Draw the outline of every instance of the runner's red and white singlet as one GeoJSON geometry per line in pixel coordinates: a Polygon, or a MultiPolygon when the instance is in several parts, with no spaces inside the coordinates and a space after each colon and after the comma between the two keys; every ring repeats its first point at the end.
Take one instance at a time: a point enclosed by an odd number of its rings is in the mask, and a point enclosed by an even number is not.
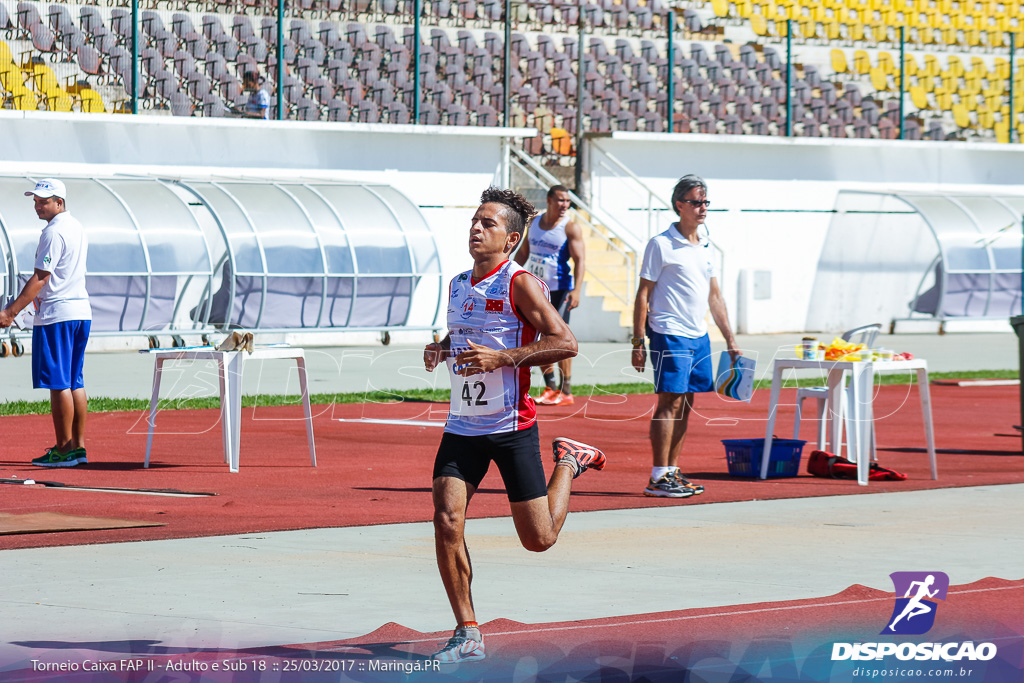
{"type": "MultiPolygon", "coordinates": [[[[529,395],[530,367],[505,367],[486,373],[463,377],[456,374],[455,356],[469,348],[468,340],[493,349],[509,349],[526,345],[538,339],[537,330],[518,315],[513,305],[512,284],[516,276],[532,277],[527,271],[511,261],[506,261],[478,282],[473,282],[471,270],[457,276],[451,281],[447,321],[451,343],[448,365],[452,388],[450,409],[445,431],[455,434],[471,436],[509,432],[528,428],[536,422],[535,402],[529,395]]],[[[547,297],[548,287],[541,283],[547,297]]]]}

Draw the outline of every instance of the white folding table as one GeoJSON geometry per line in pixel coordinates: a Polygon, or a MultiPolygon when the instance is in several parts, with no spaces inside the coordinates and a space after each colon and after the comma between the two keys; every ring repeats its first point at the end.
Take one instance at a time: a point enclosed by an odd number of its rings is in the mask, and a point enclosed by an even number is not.
{"type": "Polygon", "coordinates": [[[875,456],[872,435],[873,409],[873,380],[875,372],[895,372],[916,371],[932,479],[938,479],[927,364],[924,359],[897,361],[824,361],[776,358],[774,362],[769,409],[760,477],[766,479],[779,396],[781,388],[783,371],[789,369],[810,369],[827,370],[828,404],[833,415],[830,427],[829,441],[834,447],[842,439],[843,417],[839,409],[841,392],[846,391],[849,410],[847,430],[849,437],[849,450],[858,468],[858,484],[867,486],[870,463],[875,456]],[[849,387],[843,387],[845,373],[850,373],[849,387]]]}
{"type": "Polygon", "coordinates": [[[309,396],[303,349],[285,346],[258,347],[250,354],[244,351],[217,351],[211,347],[159,349],[139,351],[154,356],[154,371],[145,461],[145,468],[149,466],[163,367],[166,361],[214,360],[217,364],[219,375],[222,435],[224,458],[231,472],[238,472],[241,412],[242,374],[245,363],[249,360],[295,360],[297,365],[311,464],[316,467],[316,457],[309,396]]]}

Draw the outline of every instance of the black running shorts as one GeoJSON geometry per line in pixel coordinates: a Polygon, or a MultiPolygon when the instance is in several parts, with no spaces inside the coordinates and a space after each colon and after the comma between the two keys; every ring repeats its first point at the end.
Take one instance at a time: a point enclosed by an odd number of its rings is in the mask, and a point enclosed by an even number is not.
{"type": "Polygon", "coordinates": [[[492,461],[497,465],[506,489],[509,502],[522,502],[546,496],[547,488],[539,444],[538,426],[534,424],[530,428],[513,432],[474,436],[465,436],[445,432],[440,443],[434,464],[433,477],[455,477],[477,488],[487,472],[492,461]]]}
{"type": "Polygon", "coordinates": [[[571,312],[568,308],[570,290],[552,290],[550,293],[550,301],[553,307],[557,310],[559,314],[567,324],[569,321],[571,312]]]}

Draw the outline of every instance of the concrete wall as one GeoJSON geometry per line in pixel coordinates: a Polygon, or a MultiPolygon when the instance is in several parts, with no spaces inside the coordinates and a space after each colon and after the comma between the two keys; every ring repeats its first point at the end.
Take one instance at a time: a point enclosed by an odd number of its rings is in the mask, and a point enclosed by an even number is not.
{"type": "MultiPolygon", "coordinates": [[[[707,223],[712,238],[724,251],[723,287],[734,324],[744,333],[802,331],[806,325],[811,289],[840,190],[892,191],[901,189],[946,192],[1024,194],[1024,145],[833,139],[786,139],[748,136],[684,135],[616,133],[589,138],[592,143],[624,164],[667,203],[678,177],[693,172],[708,180],[712,204],[707,223]],[[763,284],[770,278],[770,297],[755,299],[753,283],[763,284]]],[[[646,239],[645,213],[646,197],[631,180],[613,175],[598,149],[587,156],[592,204],[629,222],[639,238],[646,239]]],[[[891,293],[901,301],[910,300],[914,291],[891,293]]],[[[672,220],[663,212],[659,232],[672,220]]]]}

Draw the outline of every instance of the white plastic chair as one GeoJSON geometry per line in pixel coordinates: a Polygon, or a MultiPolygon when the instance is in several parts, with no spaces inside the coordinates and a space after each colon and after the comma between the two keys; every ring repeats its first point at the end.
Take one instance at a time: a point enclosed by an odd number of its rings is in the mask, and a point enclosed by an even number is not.
{"type": "MultiPolygon", "coordinates": [[[[828,386],[819,387],[804,387],[798,388],[796,399],[793,438],[798,440],[802,416],[802,404],[805,399],[816,399],[817,416],[819,421],[817,444],[819,449],[824,449],[826,442],[828,406],[828,386]]],[[[841,335],[844,341],[863,344],[869,349],[873,347],[881,328],[881,324],[876,323],[851,329],[841,335]]],[[[838,431],[839,435],[838,444],[833,445],[837,455],[841,455],[843,434],[843,426],[848,418],[848,411],[846,397],[846,391],[841,391],[840,396],[840,405],[834,414],[843,420],[838,431]]],[[[846,373],[844,372],[840,381],[845,387],[846,379],[846,373]]],[[[874,429],[872,425],[871,432],[872,445],[874,443],[874,429]]]]}

